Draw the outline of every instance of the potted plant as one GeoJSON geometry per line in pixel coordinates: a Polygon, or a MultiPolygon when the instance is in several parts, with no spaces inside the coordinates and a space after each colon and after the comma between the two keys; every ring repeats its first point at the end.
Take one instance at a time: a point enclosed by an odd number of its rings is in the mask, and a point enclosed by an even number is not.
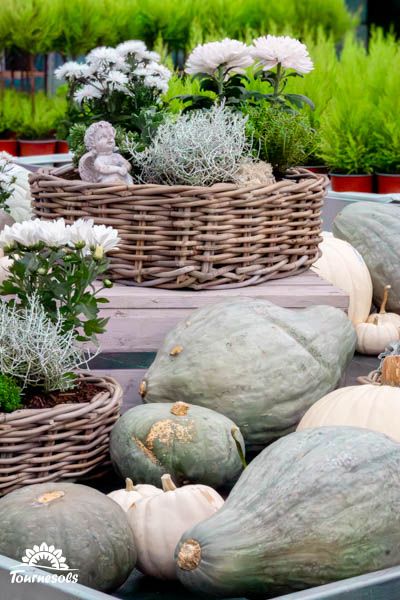
{"type": "Polygon", "coordinates": [[[88,347],[105,328],[106,320],[99,317],[99,306],[107,300],[98,296],[102,289],[111,285],[106,279],[96,291],[93,286],[94,279],[104,273],[108,263],[105,253],[118,243],[117,233],[111,228],[94,226],[90,221],[80,221],[71,226],[66,226],[63,220],[42,222],[37,219],[5,227],[0,236],[0,245],[11,260],[8,277],[0,286],[0,293],[9,299],[0,303],[0,344],[2,349],[0,361],[0,454],[3,476],[0,482],[0,494],[29,483],[81,476],[90,472],[108,458],[108,433],[118,417],[123,391],[114,379],[94,377],[86,370],[88,361],[93,354],[88,347]]]}
{"type": "Polygon", "coordinates": [[[14,156],[18,156],[18,143],[16,137],[16,130],[18,122],[18,118],[20,113],[20,100],[18,92],[11,90],[2,89],[0,92],[0,152],[4,151],[14,156]]]}
{"type": "Polygon", "coordinates": [[[397,81],[392,80],[396,78],[390,78],[387,82],[384,90],[379,98],[376,118],[377,122],[373,135],[375,146],[375,153],[374,162],[378,185],[378,193],[383,194],[400,193],[400,135],[399,110],[399,86],[397,81]]]}

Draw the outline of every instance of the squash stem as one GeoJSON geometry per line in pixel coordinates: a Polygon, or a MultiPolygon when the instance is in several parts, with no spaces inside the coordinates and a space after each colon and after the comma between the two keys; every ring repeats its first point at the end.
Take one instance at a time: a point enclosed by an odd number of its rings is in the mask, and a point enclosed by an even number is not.
{"type": "Polygon", "coordinates": [[[128,492],[135,491],[135,488],[133,482],[130,478],[126,478],[125,481],[126,486],[125,490],[128,492]]]}
{"type": "Polygon", "coordinates": [[[161,478],[162,488],[164,492],[173,491],[177,489],[172,479],[170,474],[165,474],[161,476],[161,478]]]}
{"type": "Polygon", "coordinates": [[[386,312],[386,306],[390,288],[391,290],[391,285],[386,285],[384,288],[382,303],[381,304],[379,314],[385,314],[386,312]]]}
{"type": "Polygon", "coordinates": [[[233,427],[231,431],[231,434],[235,442],[238,453],[242,464],[244,469],[248,466],[245,457],[240,441],[237,438],[238,427],[233,427]]]}

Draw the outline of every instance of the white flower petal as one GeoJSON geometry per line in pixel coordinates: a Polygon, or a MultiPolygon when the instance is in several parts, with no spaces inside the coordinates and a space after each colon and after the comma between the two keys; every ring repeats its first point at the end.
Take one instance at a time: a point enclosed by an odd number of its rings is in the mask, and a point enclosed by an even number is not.
{"type": "Polygon", "coordinates": [[[222,66],[230,72],[241,72],[253,63],[248,46],[242,42],[226,38],[218,42],[212,42],[197,46],[190,55],[187,61],[185,71],[189,74],[207,73],[213,75],[218,68],[222,66]]]}
{"type": "Polygon", "coordinates": [[[276,36],[269,35],[255,39],[250,50],[253,59],[265,70],[270,70],[279,63],[285,68],[292,69],[301,74],[305,74],[313,70],[313,63],[310,57],[306,46],[296,39],[286,36],[276,36]]]}

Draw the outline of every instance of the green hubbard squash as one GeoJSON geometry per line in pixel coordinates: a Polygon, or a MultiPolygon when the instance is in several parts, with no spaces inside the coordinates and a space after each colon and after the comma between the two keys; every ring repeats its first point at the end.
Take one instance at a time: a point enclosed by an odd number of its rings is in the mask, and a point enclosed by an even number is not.
{"type": "Polygon", "coordinates": [[[126,412],[113,427],[110,439],[110,453],[115,470],[125,478],[130,477],[138,483],[161,486],[161,476],[168,473],[178,485],[190,483],[200,483],[215,487],[232,487],[238,478],[243,468],[242,461],[245,451],[243,438],[237,426],[228,418],[212,410],[182,402],[172,404],[160,403],[137,406],[126,412]]]}
{"type": "Polygon", "coordinates": [[[69,569],[78,569],[79,583],[103,591],[116,589],[126,580],[135,565],[136,555],[133,533],[129,525],[126,514],[118,504],[97,490],[82,485],[61,482],[37,484],[25,487],[12,492],[0,499],[0,554],[16,560],[20,562],[26,550],[45,543],[61,550],[69,569]]]}
{"type": "Polygon", "coordinates": [[[192,591],[226,597],[278,595],[327,583],[398,565],[400,560],[400,445],[381,433],[350,427],[324,427],[294,433],[277,441],[262,452],[243,473],[224,505],[216,514],[185,532],[175,551],[178,579],[192,591]]]}
{"type": "Polygon", "coordinates": [[[188,402],[216,410],[230,418],[240,428],[247,446],[255,450],[261,449],[271,441],[292,431],[308,408],[321,397],[337,386],[354,351],[356,338],[353,326],[343,311],[329,306],[319,306],[298,310],[284,309],[264,300],[241,298],[223,302],[194,311],[188,318],[177,325],[166,337],[140,388],[144,401],[148,403],[179,401],[188,402]]]}
{"type": "Polygon", "coordinates": [[[346,207],[337,215],[334,222],[333,230],[334,236],[348,242],[360,252],[369,270],[373,285],[373,295],[374,303],[378,306],[382,303],[385,286],[391,284],[392,291],[387,304],[388,309],[396,313],[400,313],[400,209],[393,205],[368,202],[357,202],[346,207]]]}

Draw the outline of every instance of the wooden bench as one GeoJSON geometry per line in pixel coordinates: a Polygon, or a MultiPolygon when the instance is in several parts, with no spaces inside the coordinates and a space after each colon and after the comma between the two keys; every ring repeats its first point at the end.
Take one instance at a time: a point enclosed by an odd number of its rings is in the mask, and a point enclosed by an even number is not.
{"type": "Polygon", "coordinates": [[[292,277],[271,281],[264,284],[232,290],[192,291],[167,290],[116,285],[103,293],[110,301],[102,311],[102,316],[110,318],[106,333],[100,337],[101,353],[92,363],[92,367],[96,372],[112,374],[125,388],[124,403],[124,410],[140,402],[138,387],[143,375],[151,363],[166,334],[182,319],[188,316],[193,310],[230,297],[245,297],[266,299],[285,308],[303,308],[318,304],[334,306],[347,312],[349,299],[347,295],[312,272],[308,272],[292,277]]]}

